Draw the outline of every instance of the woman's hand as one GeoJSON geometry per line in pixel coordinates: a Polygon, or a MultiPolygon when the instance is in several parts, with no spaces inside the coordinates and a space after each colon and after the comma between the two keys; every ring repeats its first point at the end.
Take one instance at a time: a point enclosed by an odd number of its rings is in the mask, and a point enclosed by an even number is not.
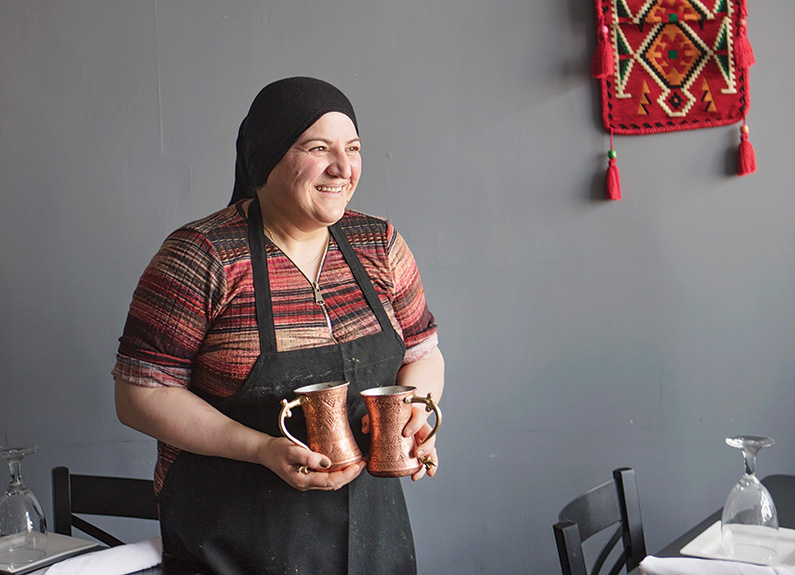
{"type": "MultiPolygon", "coordinates": [[[[397,377],[397,384],[416,388],[415,394],[419,397],[426,397],[429,393],[438,406],[444,387],[444,361],[440,350],[436,347],[431,353],[421,359],[403,366],[399,371],[397,377]]],[[[439,464],[438,455],[435,448],[435,435],[426,444],[420,445],[430,435],[432,428],[427,422],[429,412],[422,405],[414,404],[411,418],[403,432],[405,437],[413,436],[415,440],[415,455],[426,464],[416,473],[411,477],[415,482],[426,474],[431,477],[435,476],[439,464]]]]}
{"type": "Polygon", "coordinates": [[[263,446],[261,463],[270,469],[293,488],[303,491],[314,490],[332,491],[340,488],[354,480],[365,469],[365,462],[361,461],[350,465],[342,469],[329,472],[324,470],[331,466],[331,461],[324,455],[305,449],[282,437],[275,437],[267,436],[268,440],[263,446]]]}
{"type": "Polygon", "coordinates": [[[433,428],[427,421],[429,414],[424,407],[419,406],[412,409],[412,416],[403,431],[405,437],[414,437],[415,441],[415,456],[425,464],[419,470],[411,476],[413,481],[417,481],[426,474],[430,477],[434,477],[437,471],[439,463],[438,455],[435,446],[436,436],[432,437],[427,443],[423,444],[423,442],[431,432],[433,428]]]}

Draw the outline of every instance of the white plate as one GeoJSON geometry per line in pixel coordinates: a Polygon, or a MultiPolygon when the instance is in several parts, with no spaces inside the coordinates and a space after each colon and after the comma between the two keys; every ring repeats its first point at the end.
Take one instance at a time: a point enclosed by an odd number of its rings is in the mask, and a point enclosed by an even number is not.
{"type": "Polygon", "coordinates": [[[777,551],[776,556],[771,560],[760,560],[756,557],[738,552],[733,558],[723,554],[721,546],[721,528],[720,521],[717,521],[680,550],[682,555],[713,559],[731,560],[735,561],[767,565],[774,564],[795,566],[795,529],[779,528],[777,551]]]}
{"type": "MultiPolygon", "coordinates": [[[[56,562],[81,553],[95,547],[99,546],[99,543],[71,537],[55,533],[47,533],[46,552],[41,558],[23,565],[13,566],[0,560],[0,573],[5,574],[21,575],[30,571],[50,565],[56,562]]],[[[0,539],[0,548],[2,548],[4,543],[7,545],[13,543],[12,538],[17,536],[7,536],[0,539]]]]}

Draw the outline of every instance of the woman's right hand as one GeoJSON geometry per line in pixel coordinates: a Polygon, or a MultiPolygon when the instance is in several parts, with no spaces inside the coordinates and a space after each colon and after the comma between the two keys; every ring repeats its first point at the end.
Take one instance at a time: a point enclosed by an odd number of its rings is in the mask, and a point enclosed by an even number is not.
{"type": "Polygon", "coordinates": [[[330,467],[331,463],[327,457],[299,446],[284,437],[265,436],[263,444],[261,463],[270,469],[293,488],[303,491],[314,490],[332,491],[340,488],[354,480],[364,469],[366,465],[364,461],[357,462],[342,469],[329,472],[322,470],[330,467]]]}

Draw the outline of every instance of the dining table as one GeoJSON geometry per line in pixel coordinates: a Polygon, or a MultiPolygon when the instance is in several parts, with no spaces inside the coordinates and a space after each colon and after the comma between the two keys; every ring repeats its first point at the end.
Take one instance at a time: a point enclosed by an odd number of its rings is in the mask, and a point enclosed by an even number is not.
{"type": "MultiPolygon", "coordinates": [[[[776,474],[765,477],[762,482],[771,494],[777,510],[780,527],[789,528],[795,528],[795,475],[776,474]]],[[[711,514],[685,533],[652,555],[659,557],[682,557],[680,550],[697,537],[713,524],[721,519],[722,507],[711,514]]],[[[628,575],[641,575],[640,567],[629,571],[628,575]]]]}

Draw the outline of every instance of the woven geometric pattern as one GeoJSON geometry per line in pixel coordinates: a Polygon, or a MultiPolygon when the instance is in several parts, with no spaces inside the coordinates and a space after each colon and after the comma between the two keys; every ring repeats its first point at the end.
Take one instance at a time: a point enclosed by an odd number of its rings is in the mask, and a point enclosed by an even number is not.
{"type": "Polygon", "coordinates": [[[646,134],[729,124],[743,120],[749,104],[747,68],[738,67],[735,50],[736,41],[746,13],[745,0],[596,0],[597,26],[606,26],[608,44],[614,62],[613,73],[601,79],[603,124],[607,130],[619,134],[646,134]]]}

